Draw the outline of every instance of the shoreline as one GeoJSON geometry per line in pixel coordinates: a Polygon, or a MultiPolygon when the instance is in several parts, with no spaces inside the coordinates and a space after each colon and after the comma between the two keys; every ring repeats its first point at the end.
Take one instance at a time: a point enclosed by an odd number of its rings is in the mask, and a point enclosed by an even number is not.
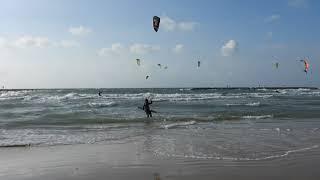
{"type": "Polygon", "coordinates": [[[165,88],[167,87],[161,88],[29,88],[31,89],[27,88],[17,89],[16,88],[10,89],[0,89],[0,93],[2,91],[29,91],[48,90],[90,90],[107,89],[105,90],[112,89],[189,89],[193,91],[202,90],[249,90],[268,89],[273,90],[278,89],[282,90],[289,89],[307,89],[314,90],[319,89],[319,87],[297,86],[262,86],[258,87],[171,87],[165,88]]]}

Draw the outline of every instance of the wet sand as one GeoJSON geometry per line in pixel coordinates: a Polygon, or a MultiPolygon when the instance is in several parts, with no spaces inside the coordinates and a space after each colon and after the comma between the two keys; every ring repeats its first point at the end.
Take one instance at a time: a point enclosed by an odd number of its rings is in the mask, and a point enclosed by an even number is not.
{"type": "Polygon", "coordinates": [[[118,179],[141,180],[166,179],[174,180],[179,179],[188,180],[201,179],[210,180],[214,179],[225,180],[241,179],[246,180],[257,179],[262,180],[279,179],[302,180],[300,179],[316,180],[320,179],[320,152],[319,148],[312,149],[305,151],[292,153],[287,156],[264,160],[252,161],[221,160],[215,159],[174,158],[170,157],[158,156],[149,151],[145,144],[141,141],[131,141],[119,143],[72,145],[41,147],[34,147],[0,148],[0,179],[7,180],[61,180],[90,179],[95,180],[118,179]]]}

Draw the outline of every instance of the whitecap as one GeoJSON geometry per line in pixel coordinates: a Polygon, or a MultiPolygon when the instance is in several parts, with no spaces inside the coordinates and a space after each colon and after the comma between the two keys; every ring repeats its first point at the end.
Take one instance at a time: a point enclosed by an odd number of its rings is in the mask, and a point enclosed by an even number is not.
{"type": "Polygon", "coordinates": [[[91,107],[110,107],[118,105],[114,102],[112,101],[110,102],[91,102],[87,104],[91,107]]]}
{"type": "Polygon", "coordinates": [[[260,102],[254,102],[250,103],[247,103],[246,106],[259,106],[260,104],[260,102]]]}
{"type": "Polygon", "coordinates": [[[242,118],[247,119],[264,119],[271,118],[274,116],[272,115],[263,115],[253,116],[247,115],[249,116],[242,116],[242,118]]]}
{"type": "Polygon", "coordinates": [[[227,104],[225,105],[229,106],[259,106],[260,104],[260,102],[250,102],[252,103],[240,104],[235,103],[227,104]]]}
{"type": "Polygon", "coordinates": [[[187,126],[196,124],[196,121],[190,121],[186,122],[182,122],[172,123],[160,126],[163,127],[161,128],[168,129],[173,128],[181,126],[187,126]]]}

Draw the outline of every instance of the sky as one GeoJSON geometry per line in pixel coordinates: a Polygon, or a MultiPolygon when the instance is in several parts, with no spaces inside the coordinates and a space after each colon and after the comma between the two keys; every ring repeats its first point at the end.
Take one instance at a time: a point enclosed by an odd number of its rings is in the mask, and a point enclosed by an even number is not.
{"type": "Polygon", "coordinates": [[[235,0],[200,0],[196,1],[190,0],[96,0],[92,1],[86,0],[0,0],[0,85],[9,88],[135,88],[158,87],[213,87],[236,86],[311,86],[320,87],[320,75],[319,71],[320,61],[320,26],[319,22],[320,12],[320,1],[312,0],[270,0],[266,1],[246,0],[241,1],[235,0]],[[158,15],[161,19],[159,31],[155,32],[152,26],[152,17],[158,15]],[[307,57],[311,65],[308,74],[303,72],[303,65],[299,60],[307,57]],[[135,62],[138,57],[142,63],[139,67],[135,62]],[[277,62],[280,64],[278,70],[273,64],[277,62]],[[197,67],[197,60],[201,61],[201,67],[197,67]],[[161,64],[162,68],[156,65],[161,64]]]}

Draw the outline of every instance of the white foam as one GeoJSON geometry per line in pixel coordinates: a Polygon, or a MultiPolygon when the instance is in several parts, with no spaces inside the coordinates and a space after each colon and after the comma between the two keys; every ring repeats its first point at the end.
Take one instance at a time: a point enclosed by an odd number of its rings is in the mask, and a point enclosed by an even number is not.
{"type": "MultiPolygon", "coordinates": [[[[177,154],[169,155],[167,153],[167,156],[182,158],[202,159],[212,159],[221,160],[240,161],[257,161],[274,159],[279,158],[285,157],[293,153],[303,152],[306,151],[314,149],[319,148],[319,145],[315,145],[308,147],[299,149],[291,150],[289,150],[285,152],[282,154],[280,154],[268,156],[256,158],[242,157],[228,157],[216,155],[217,156],[207,155],[200,155],[202,156],[196,155],[175,155],[177,154]]],[[[164,155],[166,154],[160,153],[156,153],[160,155],[164,155]]]]}
{"type": "Polygon", "coordinates": [[[265,115],[253,116],[247,115],[249,116],[244,116],[241,118],[248,119],[262,119],[271,118],[274,116],[272,115],[265,115]]]}
{"type": "Polygon", "coordinates": [[[196,124],[196,121],[190,121],[186,122],[182,122],[172,123],[160,126],[163,127],[161,128],[168,129],[181,126],[187,126],[196,124]]]}
{"type": "Polygon", "coordinates": [[[260,102],[251,102],[253,103],[248,103],[245,105],[250,106],[259,106],[260,104],[260,102]]]}
{"type": "Polygon", "coordinates": [[[28,93],[30,91],[8,91],[4,92],[1,92],[0,97],[7,97],[18,96],[22,96],[28,93]]]}
{"type": "Polygon", "coordinates": [[[273,97],[273,94],[261,93],[252,93],[247,95],[250,97],[259,98],[265,98],[263,99],[273,97]]]}
{"type": "Polygon", "coordinates": [[[0,100],[4,100],[3,101],[7,100],[11,100],[24,99],[24,96],[28,95],[29,91],[23,90],[25,91],[4,91],[0,93],[0,100]]]}
{"type": "Polygon", "coordinates": [[[91,102],[87,104],[91,107],[109,107],[117,105],[115,102],[111,101],[112,102],[91,102]]]}
{"type": "Polygon", "coordinates": [[[242,103],[238,104],[236,103],[232,104],[234,103],[228,104],[225,105],[229,106],[244,106],[242,105],[249,106],[259,106],[260,104],[260,102],[250,102],[252,103],[240,104],[242,103]]]}
{"type": "Polygon", "coordinates": [[[178,90],[182,91],[190,91],[192,89],[188,88],[182,88],[178,90]]]}
{"type": "Polygon", "coordinates": [[[297,91],[310,91],[310,89],[304,88],[298,88],[297,91]]]}
{"type": "Polygon", "coordinates": [[[303,95],[312,96],[320,96],[320,91],[314,91],[310,92],[303,92],[299,93],[299,95],[303,95]]]}
{"type": "Polygon", "coordinates": [[[69,93],[61,97],[61,99],[73,99],[79,96],[77,93],[69,93]]]}

